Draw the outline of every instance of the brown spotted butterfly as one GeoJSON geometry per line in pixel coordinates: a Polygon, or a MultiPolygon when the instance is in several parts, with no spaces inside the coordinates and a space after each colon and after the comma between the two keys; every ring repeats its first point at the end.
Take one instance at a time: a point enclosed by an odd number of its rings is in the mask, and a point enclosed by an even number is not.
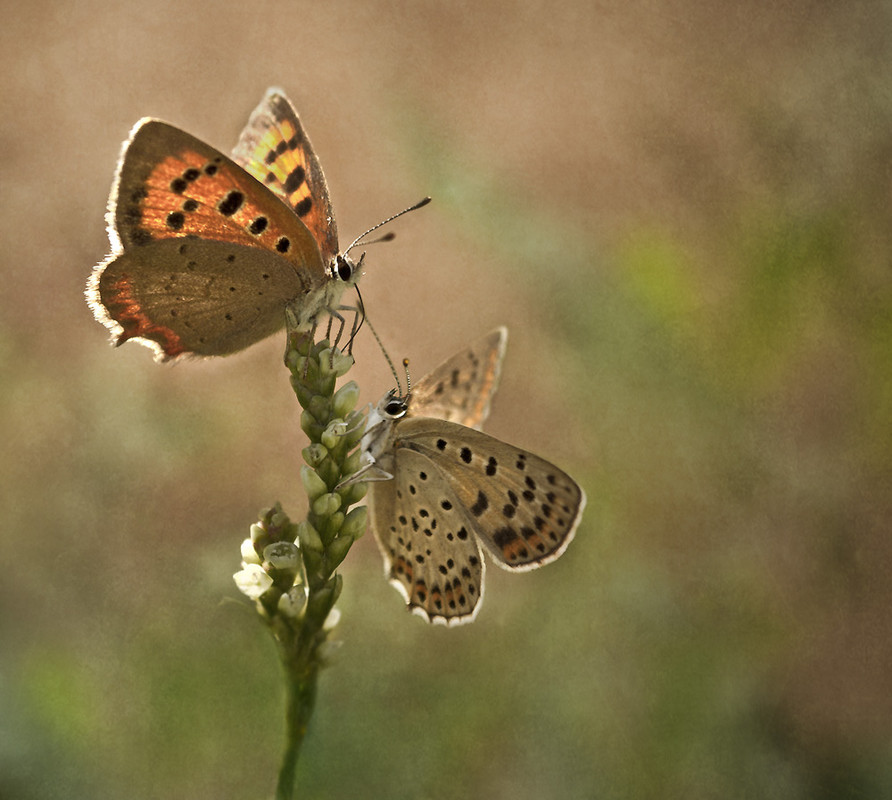
{"type": "Polygon", "coordinates": [[[583,490],[570,476],[546,460],[481,432],[498,379],[507,340],[507,330],[501,327],[450,358],[418,382],[404,398],[391,390],[371,413],[361,446],[363,466],[352,480],[368,480],[370,523],[384,558],[387,578],[402,593],[411,611],[434,623],[453,625],[473,621],[480,607],[484,588],[483,546],[498,565],[512,571],[527,571],[551,562],[564,553],[579,524],[586,500],[583,490]]]}

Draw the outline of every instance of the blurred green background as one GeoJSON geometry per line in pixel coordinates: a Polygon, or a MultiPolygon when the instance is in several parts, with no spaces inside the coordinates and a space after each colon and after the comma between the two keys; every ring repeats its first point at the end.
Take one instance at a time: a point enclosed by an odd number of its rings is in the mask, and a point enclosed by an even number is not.
{"type": "MultiPolygon", "coordinates": [[[[161,116],[226,151],[269,85],[282,85],[300,111],[327,173],[343,241],[428,193],[435,203],[396,224],[397,241],[370,249],[362,290],[372,320],[395,357],[410,356],[418,376],[492,326],[508,324],[512,339],[488,431],[560,463],[586,487],[590,506],[567,556],[542,571],[517,577],[490,568],[486,602],[473,626],[435,630],[405,612],[367,535],[345,561],[339,659],[322,677],[317,711],[300,766],[302,796],[334,798],[892,798],[892,72],[892,12],[887,2],[526,2],[79,2],[3,6],[0,141],[3,292],[0,298],[0,436],[3,442],[0,628],[0,798],[265,798],[272,794],[282,738],[280,675],[274,648],[232,582],[241,542],[258,510],[278,499],[297,518],[304,508],[298,478],[303,437],[277,338],[228,359],[158,366],[144,347],[112,349],[81,298],[89,269],[108,252],[103,215],[120,143],[139,116],[161,116]]],[[[378,398],[392,379],[370,335],[355,347],[364,402],[378,398]]]]}

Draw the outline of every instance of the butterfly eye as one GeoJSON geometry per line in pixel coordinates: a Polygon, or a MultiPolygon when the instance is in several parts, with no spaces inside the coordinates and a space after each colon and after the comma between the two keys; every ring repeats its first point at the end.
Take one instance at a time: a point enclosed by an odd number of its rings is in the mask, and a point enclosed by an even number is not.
{"type": "Polygon", "coordinates": [[[397,418],[404,416],[407,411],[407,405],[405,401],[400,399],[391,399],[384,407],[383,411],[388,417],[397,418]]]}
{"type": "Polygon", "coordinates": [[[338,255],[336,261],[336,271],[339,278],[343,281],[349,281],[354,272],[354,266],[352,262],[343,255],[338,255]]]}

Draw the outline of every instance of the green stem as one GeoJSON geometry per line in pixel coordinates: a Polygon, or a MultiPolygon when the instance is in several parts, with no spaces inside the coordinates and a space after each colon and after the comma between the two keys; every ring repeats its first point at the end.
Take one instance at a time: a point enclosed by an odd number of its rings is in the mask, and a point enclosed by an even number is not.
{"type": "Polygon", "coordinates": [[[317,689],[318,664],[309,669],[300,677],[291,674],[286,665],[286,704],[286,744],[279,775],[276,793],[276,800],[293,800],[297,766],[300,751],[314,707],[317,689]]]}
{"type": "Polygon", "coordinates": [[[312,443],[302,452],[307,463],[300,474],[310,502],[306,520],[295,527],[278,506],[265,512],[252,536],[255,548],[270,568],[264,567],[274,583],[258,602],[278,644],[286,682],[286,741],[276,791],[276,800],[293,800],[299,754],[314,708],[320,669],[324,666],[329,633],[325,624],[341,591],[342,579],[335,571],[354,540],[365,531],[365,509],[347,510],[365,495],[365,488],[361,483],[343,487],[340,483],[356,471],[359,461],[355,450],[364,428],[362,414],[354,410],[359,388],[351,381],[335,393],[336,379],[346,373],[353,361],[329,347],[327,342],[314,343],[310,337],[290,332],[285,359],[297,399],[303,408],[300,425],[312,443]],[[279,542],[292,550],[296,535],[302,575],[272,565],[271,546],[279,542]],[[298,614],[283,613],[280,603],[297,586],[306,603],[298,614]]]}

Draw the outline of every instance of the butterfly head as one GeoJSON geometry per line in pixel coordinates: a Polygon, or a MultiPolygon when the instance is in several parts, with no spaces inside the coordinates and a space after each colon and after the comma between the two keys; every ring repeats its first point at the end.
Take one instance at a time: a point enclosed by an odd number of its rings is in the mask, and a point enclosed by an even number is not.
{"type": "Polygon", "coordinates": [[[331,277],[335,280],[342,282],[346,286],[351,287],[356,284],[362,272],[361,268],[363,263],[365,253],[362,254],[358,262],[356,262],[345,253],[343,254],[338,254],[334,260],[330,268],[331,277]]]}
{"type": "Polygon", "coordinates": [[[409,394],[402,396],[398,394],[398,390],[394,389],[389,392],[379,403],[377,411],[382,420],[389,420],[393,421],[404,417],[408,411],[410,398],[409,394]]]}

